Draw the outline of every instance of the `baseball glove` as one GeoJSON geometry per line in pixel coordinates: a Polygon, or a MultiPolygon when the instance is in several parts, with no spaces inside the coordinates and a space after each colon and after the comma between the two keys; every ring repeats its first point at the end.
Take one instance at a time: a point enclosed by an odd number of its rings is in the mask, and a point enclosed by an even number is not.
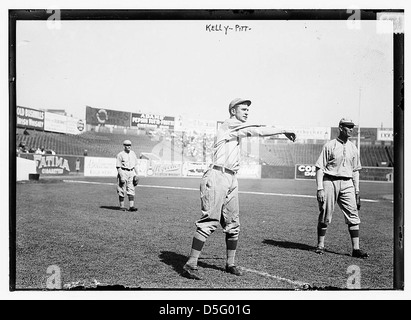
{"type": "Polygon", "coordinates": [[[133,179],[133,185],[136,186],[137,186],[139,182],[139,178],[136,176],[134,176],[133,179]]]}
{"type": "Polygon", "coordinates": [[[284,134],[287,138],[293,142],[294,142],[296,138],[296,134],[292,132],[284,132],[284,134]]]}

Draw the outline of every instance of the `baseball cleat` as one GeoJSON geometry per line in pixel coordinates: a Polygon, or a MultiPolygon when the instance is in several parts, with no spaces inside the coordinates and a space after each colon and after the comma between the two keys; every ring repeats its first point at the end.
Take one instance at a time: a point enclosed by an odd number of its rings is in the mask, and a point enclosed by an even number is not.
{"type": "Polygon", "coordinates": [[[122,211],[126,211],[128,210],[124,207],[120,207],[119,210],[122,211]]]}
{"type": "Polygon", "coordinates": [[[138,208],[134,207],[130,207],[129,211],[133,212],[138,211],[138,208]]]}
{"type": "Polygon", "coordinates": [[[323,247],[316,247],[315,252],[316,253],[320,255],[323,255],[325,252],[325,248],[323,247]]]}
{"type": "Polygon", "coordinates": [[[239,269],[238,267],[234,265],[230,266],[226,265],[225,271],[228,273],[230,273],[237,276],[242,276],[243,274],[239,269]]]}
{"type": "Polygon", "coordinates": [[[197,266],[193,266],[186,264],[183,267],[183,271],[184,269],[183,275],[187,276],[188,278],[197,280],[201,280],[201,278],[199,274],[197,266]]]}
{"type": "Polygon", "coordinates": [[[364,259],[369,257],[369,254],[359,249],[354,249],[352,253],[352,256],[357,258],[361,258],[364,259]]]}

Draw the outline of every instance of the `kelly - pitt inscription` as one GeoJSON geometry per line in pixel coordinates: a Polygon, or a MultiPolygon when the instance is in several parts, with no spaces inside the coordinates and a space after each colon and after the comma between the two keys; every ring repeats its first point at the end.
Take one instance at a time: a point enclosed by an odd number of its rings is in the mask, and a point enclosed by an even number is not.
{"type": "Polygon", "coordinates": [[[244,32],[251,31],[251,27],[247,25],[243,25],[237,24],[233,25],[215,24],[206,24],[204,29],[208,32],[222,32],[226,35],[230,32],[244,32]]]}

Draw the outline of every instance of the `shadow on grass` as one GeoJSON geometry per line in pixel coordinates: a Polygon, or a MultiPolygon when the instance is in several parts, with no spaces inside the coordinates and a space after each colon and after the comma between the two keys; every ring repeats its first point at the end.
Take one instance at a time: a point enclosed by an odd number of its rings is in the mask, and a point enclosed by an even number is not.
{"type": "Polygon", "coordinates": [[[111,210],[120,211],[119,206],[100,206],[101,209],[107,209],[111,210]]]}
{"type": "MultiPolygon", "coordinates": [[[[307,244],[291,242],[287,241],[282,241],[267,239],[266,239],[262,241],[265,244],[272,245],[278,247],[289,249],[295,249],[315,252],[313,251],[317,248],[315,246],[307,245],[307,244]]],[[[325,249],[325,252],[331,253],[339,255],[348,255],[349,257],[349,254],[345,254],[325,249]]]]}
{"type": "MultiPolygon", "coordinates": [[[[160,255],[159,256],[162,262],[173,267],[174,270],[181,275],[185,277],[183,267],[184,265],[187,261],[188,257],[174,252],[166,251],[162,251],[160,255]]],[[[213,269],[221,271],[224,271],[224,268],[220,267],[201,261],[201,258],[199,258],[198,265],[199,267],[213,269]]]]}

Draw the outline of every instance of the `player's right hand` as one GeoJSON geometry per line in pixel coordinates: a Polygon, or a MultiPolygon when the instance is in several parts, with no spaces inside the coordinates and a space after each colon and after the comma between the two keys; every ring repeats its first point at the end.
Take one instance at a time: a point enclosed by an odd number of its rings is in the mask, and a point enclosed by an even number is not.
{"type": "Polygon", "coordinates": [[[284,132],[283,134],[290,140],[293,142],[295,142],[296,138],[296,134],[292,132],[284,132]]]}
{"type": "Polygon", "coordinates": [[[317,201],[321,203],[323,203],[325,200],[325,193],[323,189],[319,190],[317,192],[317,201]]]}

